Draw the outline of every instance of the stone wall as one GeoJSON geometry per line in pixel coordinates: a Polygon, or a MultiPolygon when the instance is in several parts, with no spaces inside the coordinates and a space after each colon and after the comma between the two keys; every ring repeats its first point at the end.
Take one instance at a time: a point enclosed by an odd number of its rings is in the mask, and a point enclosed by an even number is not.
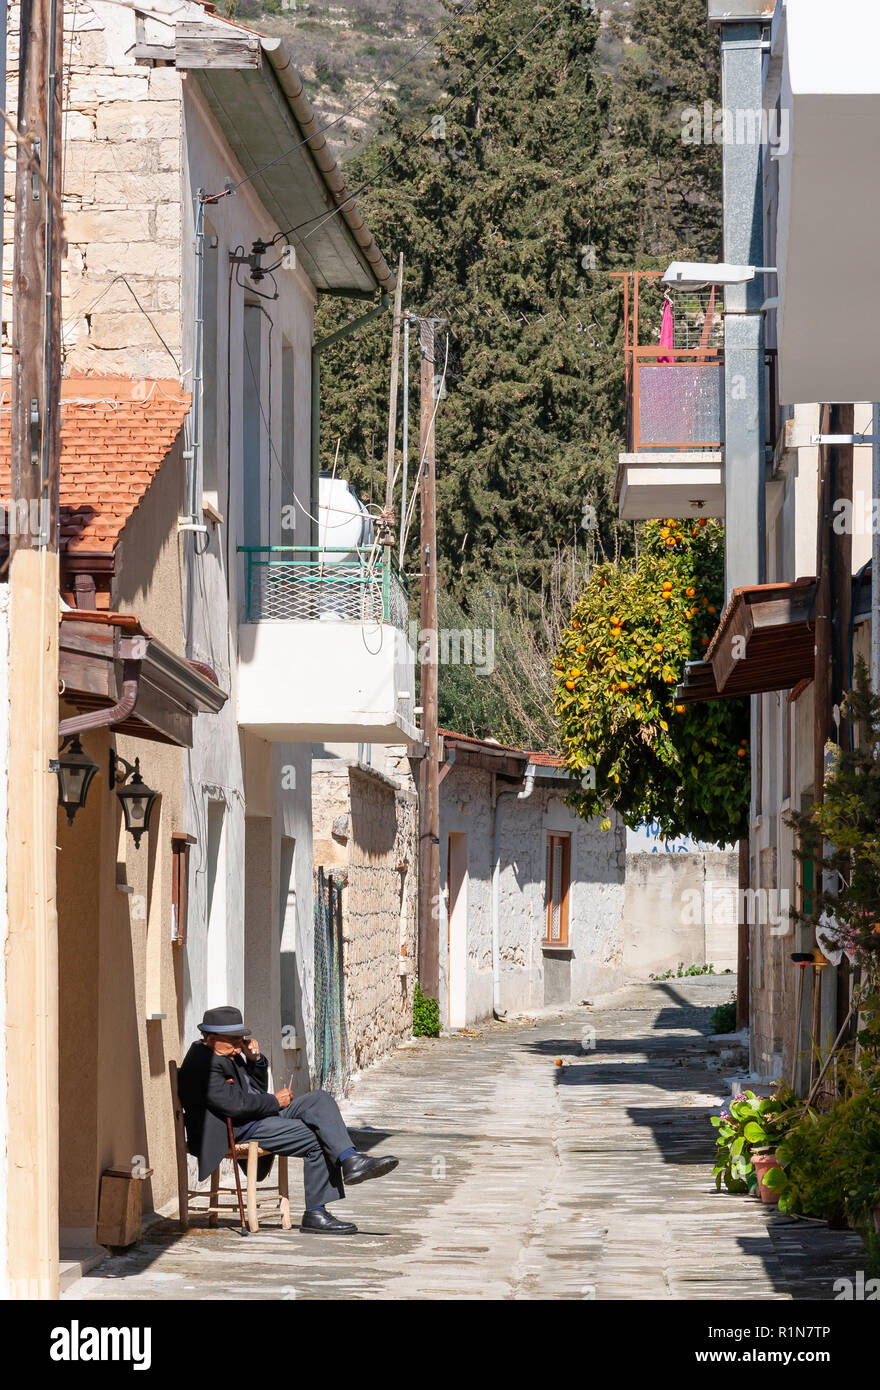
{"type": "MultiPolygon", "coordinates": [[[[173,67],[137,64],[128,52],[137,40],[168,45],[174,30],[152,18],[138,21],[133,7],[87,0],[65,10],[63,99],[64,225],[67,253],[62,266],[62,311],[65,372],[164,378],[179,375],[181,362],[181,217],[182,99],[181,77],[173,67]]],[[[15,143],[6,142],[4,278],[11,278],[15,143]]],[[[9,8],[7,106],[12,110],[17,100],[19,5],[9,8]]],[[[205,20],[202,5],[159,2],[150,8],[167,12],[172,23],[188,19],[205,20]]],[[[9,373],[8,340],[4,335],[3,374],[9,373]]],[[[5,320],[11,328],[11,305],[4,305],[5,320]]]]}
{"type": "Polygon", "coordinates": [[[343,957],[346,1021],[352,1069],[357,1071],[373,1063],[411,1033],[415,963],[417,899],[417,797],[410,782],[389,777],[352,759],[315,759],[312,770],[314,866],[334,870],[343,880],[343,957]]]}

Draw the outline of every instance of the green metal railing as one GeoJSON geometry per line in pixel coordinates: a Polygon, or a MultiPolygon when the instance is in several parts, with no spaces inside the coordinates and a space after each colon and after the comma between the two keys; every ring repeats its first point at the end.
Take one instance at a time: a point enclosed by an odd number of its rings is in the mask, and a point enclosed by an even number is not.
{"type": "Polygon", "coordinates": [[[391,558],[390,548],[309,546],[239,546],[246,559],[245,621],[249,622],[334,620],[389,623],[406,632],[408,615],[406,581],[391,558]]]}

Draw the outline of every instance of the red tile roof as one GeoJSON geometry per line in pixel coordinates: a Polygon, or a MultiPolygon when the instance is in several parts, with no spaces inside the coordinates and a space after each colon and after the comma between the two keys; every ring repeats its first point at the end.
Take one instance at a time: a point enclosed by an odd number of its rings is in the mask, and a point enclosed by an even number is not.
{"type": "MultiPolygon", "coordinates": [[[[114,549],[127,522],[143,498],[180,431],[191,400],[176,381],[89,377],[65,379],[62,384],[60,489],[61,549],[74,553],[107,553],[114,549]]],[[[10,497],[10,383],[2,383],[2,436],[0,440],[0,502],[10,497]]]]}

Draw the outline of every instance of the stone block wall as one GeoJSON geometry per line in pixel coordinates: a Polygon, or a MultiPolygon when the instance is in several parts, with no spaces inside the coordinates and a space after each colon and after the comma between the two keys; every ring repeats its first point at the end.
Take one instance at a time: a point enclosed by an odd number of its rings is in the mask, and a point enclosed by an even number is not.
{"type": "MultiPolygon", "coordinates": [[[[153,19],[138,20],[132,7],[86,0],[65,10],[63,85],[63,233],[67,248],[62,267],[62,313],[65,374],[115,375],[164,379],[179,375],[181,355],[181,220],[182,96],[181,77],[173,67],[138,65],[129,52],[137,40],[169,45],[174,29],[153,19]]],[[[16,145],[6,142],[4,279],[11,280],[16,145]]],[[[15,110],[18,73],[19,5],[9,8],[7,107],[15,110]]],[[[205,18],[201,5],[160,2],[154,9],[166,10],[171,22],[205,18]]],[[[3,338],[3,376],[10,374],[7,331],[3,338]]],[[[3,320],[11,331],[11,303],[4,298],[3,320]]]]}
{"type": "Polygon", "coordinates": [[[352,1071],[370,1065],[411,1034],[416,944],[418,823],[416,794],[412,787],[352,760],[323,758],[312,763],[314,867],[332,870],[343,882],[343,959],[346,1019],[352,1071]]]}

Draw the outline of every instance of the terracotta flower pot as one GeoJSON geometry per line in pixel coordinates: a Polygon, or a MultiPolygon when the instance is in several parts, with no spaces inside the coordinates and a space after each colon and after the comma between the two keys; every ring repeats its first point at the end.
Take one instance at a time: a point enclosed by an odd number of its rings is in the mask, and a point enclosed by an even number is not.
{"type": "Polygon", "coordinates": [[[781,1167],[774,1154],[768,1152],[764,1153],[757,1153],[753,1151],[751,1157],[752,1164],[758,1180],[758,1191],[762,1202],[768,1204],[778,1204],[779,1198],[779,1191],[766,1187],[764,1183],[764,1176],[770,1169],[781,1167]]]}

